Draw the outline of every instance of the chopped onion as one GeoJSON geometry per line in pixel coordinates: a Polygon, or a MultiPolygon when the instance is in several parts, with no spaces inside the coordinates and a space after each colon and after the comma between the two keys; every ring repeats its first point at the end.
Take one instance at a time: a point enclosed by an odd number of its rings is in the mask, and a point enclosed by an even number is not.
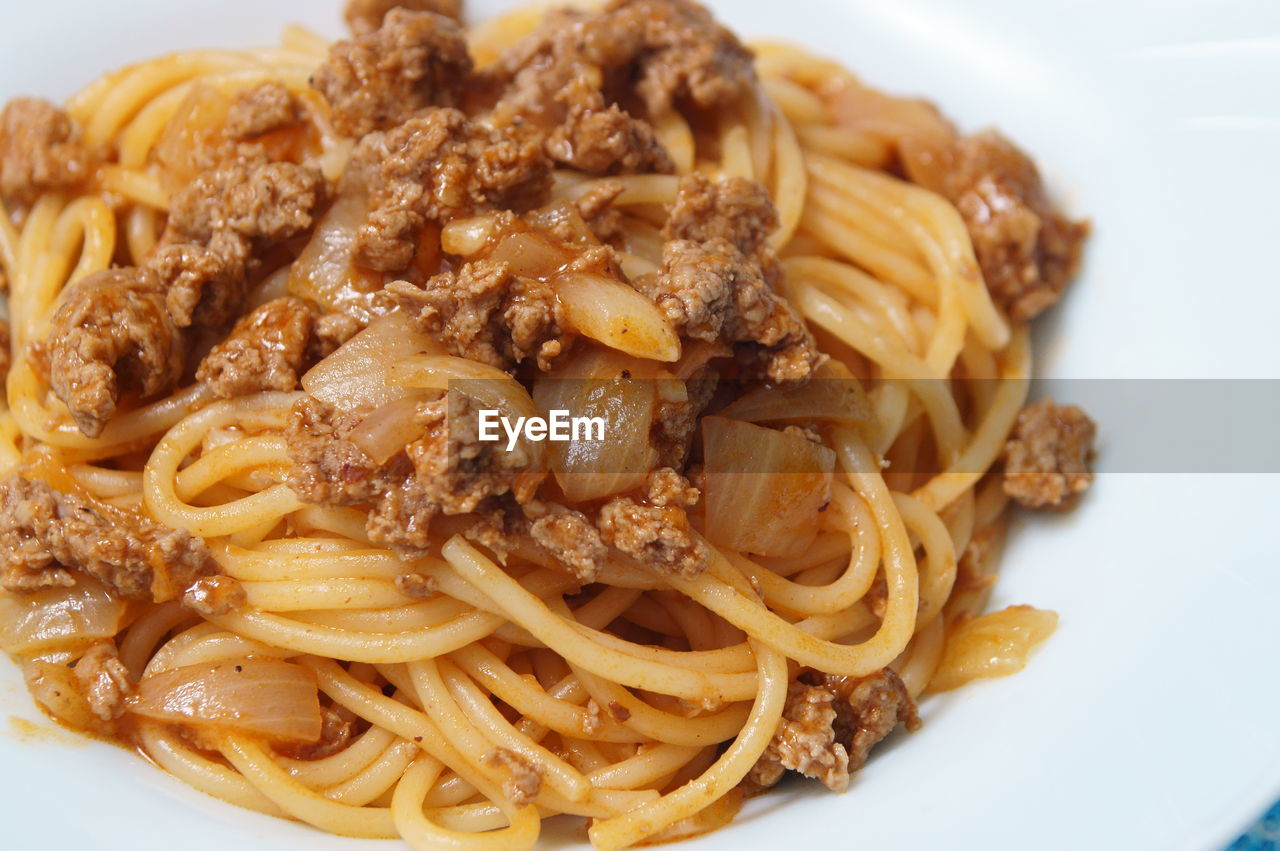
{"type": "Polygon", "coordinates": [[[74,586],[51,588],[28,594],[17,594],[0,591],[0,649],[13,654],[29,655],[84,646],[115,635],[119,630],[125,611],[125,603],[110,596],[100,583],[87,577],[80,577],[74,586]]]}
{"type": "MultiPolygon", "coordinates": [[[[187,185],[197,176],[199,168],[191,153],[211,144],[224,128],[232,103],[229,97],[211,86],[197,83],[190,90],[164,128],[155,146],[156,159],[162,166],[161,181],[166,191],[173,193],[187,185]]],[[[140,168],[144,163],[136,163],[140,168]]]]}
{"type": "Polygon", "coordinates": [[[506,262],[514,274],[526,277],[542,279],[548,279],[571,260],[571,255],[555,245],[545,237],[533,231],[524,231],[511,234],[503,238],[490,254],[489,259],[498,262],[506,262]]]}
{"type": "Polygon", "coordinates": [[[392,401],[373,411],[347,437],[377,464],[382,464],[398,453],[408,444],[422,435],[422,428],[415,421],[415,412],[422,400],[410,397],[392,401]]]}
{"type": "Polygon", "coordinates": [[[605,345],[636,357],[665,362],[675,362],[681,358],[681,344],[675,330],[655,305],[634,289],[612,278],[584,273],[559,276],[553,284],[570,325],[579,333],[605,345]]]}
{"type": "Polygon", "coordinates": [[[418,353],[441,353],[444,348],[429,336],[421,332],[408,316],[399,311],[378,319],[306,373],[301,382],[304,389],[313,396],[342,410],[375,409],[394,401],[409,398],[425,398],[426,394],[417,389],[388,383],[391,370],[396,363],[418,353]]]}
{"type": "Polygon", "coordinates": [[[532,417],[538,415],[538,410],[523,385],[507,373],[495,367],[463,358],[445,355],[414,355],[400,361],[392,366],[387,380],[391,383],[411,388],[440,390],[458,392],[470,397],[486,407],[499,410],[510,416],[532,417]]]}
{"type": "Polygon", "coordinates": [[[350,192],[341,195],[319,222],[310,240],[296,261],[292,264],[288,283],[289,291],[296,295],[309,299],[327,310],[355,312],[366,310],[371,296],[383,287],[382,275],[358,267],[353,260],[356,235],[365,215],[366,201],[364,193],[350,192]]]}
{"type": "Polygon", "coordinates": [[[74,669],[64,662],[45,659],[32,659],[23,661],[23,676],[28,689],[36,703],[61,722],[76,730],[92,732],[105,732],[103,722],[93,712],[82,690],[82,686],[75,676],[74,669]]]}
{"type": "Polygon", "coordinates": [[[532,398],[545,417],[553,410],[566,410],[571,417],[603,417],[605,440],[554,442],[547,444],[551,467],[558,484],[571,502],[589,500],[640,488],[656,463],[657,453],[650,443],[650,433],[656,402],[656,388],[659,383],[631,373],[634,362],[615,351],[588,349],[577,352],[553,374],[535,381],[532,398]]]}
{"type": "Polygon", "coordinates": [[[821,419],[839,422],[868,422],[871,417],[871,405],[859,381],[850,375],[839,377],[825,370],[801,387],[757,387],[733,402],[721,412],[724,416],[749,422],[764,422],[821,419]]]}
{"type": "Polygon", "coordinates": [[[1055,612],[1037,609],[1026,605],[1017,605],[964,621],[948,635],[942,658],[929,684],[929,691],[940,692],[957,688],[975,679],[1005,676],[1022,670],[1026,665],[1031,650],[1053,633],[1057,626],[1058,616],[1055,612]]]}
{"type": "Polygon", "coordinates": [[[461,219],[455,219],[446,224],[441,231],[441,247],[448,253],[464,257],[470,257],[484,250],[497,236],[500,231],[501,220],[496,212],[484,215],[461,219]]]}
{"type": "Polygon", "coordinates": [[[282,742],[314,742],[320,739],[322,724],[315,674],[311,670],[293,663],[273,659],[245,658],[217,663],[181,667],[143,677],[129,706],[129,712],[146,718],[263,737],[282,742]]]}
{"type": "Polygon", "coordinates": [[[794,556],[802,554],[817,536],[819,516],[829,502],[836,457],[833,451],[806,438],[714,415],[702,420],[705,462],[706,535],[713,543],[737,551],[768,556],[794,556]]]}

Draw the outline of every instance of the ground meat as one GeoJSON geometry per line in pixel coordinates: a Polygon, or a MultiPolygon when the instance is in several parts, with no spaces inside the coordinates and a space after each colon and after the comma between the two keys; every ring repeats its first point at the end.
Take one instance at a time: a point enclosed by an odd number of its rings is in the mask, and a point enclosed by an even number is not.
{"type": "Polygon", "coordinates": [[[871,749],[902,722],[910,730],[918,729],[920,723],[915,706],[899,677],[888,668],[864,678],[841,677],[813,672],[790,685],[781,723],[774,738],[747,778],[748,785],[766,788],[778,782],[785,770],[792,770],[821,781],[832,791],[842,792],[847,789],[850,774],[863,766],[871,749]]]}
{"type": "Polygon", "coordinates": [[[165,242],[187,242],[208,245],[217,233],[231,233],[251,241],[258,250],[269,247],[308,230],[312,226],[314,214],[325,193],[324,177],[316,169],[287,162],[253,162],[235,161],[213,170],[204,172],[171,199],[165,242]]]}
{"type": "Polygon", "coordinates": [[[52,585],[70,585],[73,581],[70,571],[81,571],[94,577],[124,597],[160,601],[172,600],[199,577],[213,572],[214,563],[203,542],[184,531],[167,528],[132,512],[95,502],[79,495],[61,492],[40,481],[13,474],[0,485],[0,586],[13,591],[28,591],[52,585]]]}
{"type": "Polygon", "coordinates": [[[226,614],[244,607],[248,601],[245,589],[236,579],[222,574],[200,578],[183,593],[182,602],[186,607],[204,616],[217,616],[226,614]]]}
{"type": "Polygon", "coordinates": [[[308,361],[318,361],[326,357],[350,339],[363,328],[360,321],[348,313],[337,311],[321,315],[314,321],[312,342],[308,356],[308,361]]]}
{"type": "Polygon", "coordinates": [[[541,767],[520,753],[500,746],[488,754],[484,760],[486,765],[505,771],[506,777],[502,786],[503,792],[517,808],[532,804],[540,792],[543,773],[541,767]]]}
{"type": "Polygon", "coordinates": [[[344,17],[351,31],[358,36],[373,32],[381,26],[386,15],[394,8],[403,8],[415,11],[433,12],[460,21],[462,17],[462,0],[349,0],[344,11],[344,17]]]}
{"type": "Polygon", "coordinates": [[[947,197],[959,209],[968,229],[985,281],[994,301],[1015,321],[1027,321],[1056,302],[1078,267],[1082,242],[1088,231],[1088,224],[1069,220],[1049,201],[1034,163],[1012,143],[992,130],[975,135],[956,138],[949,146],[905,150],[902,159],[908,175],[916,182],[947,197]]]}
{"type": "Polygon", "coordinates": [[[406,596],[417,599],[427,599],[437,592],[437,584],[433,577],[415,573],[398,574],[393,581],[396,589],[406,596]]]}
{"type": "Polygon", "coordinates": [[[147,258],[146,266],[158,275],[165,293],[166,308],[175,324],[182,328],[222,328],[240,313],[247,287],[246,274],[248,247],[240,236],[224,232],[215,235],[208,246],[187,242],[180,242],[163,245],[147,258]]]}
{"type": "Polygon", "coordinates": [[[396,8],[386,13],[379,28],[357,36],[354,40],[337,42],[312,79],[312,85],[322,93],[331,106],[333,122],[339,132],[354,138],[396,126],[414,113],[433,106],[453,106],[459,103],[473,67],[463,31],[455,20],[430,12],[396,8]]]}
{"type": "Polygon", "coordinates": [[[753,88],[756,80],[751,52],[703,6],[689,0],[614,0],[604,12],[608,28],[643,32],[642,49],[638,56],[638,80],[634,86],[651,114],[656,115],[681,100],[689,100],[703,109],[737,101],[753,88]]]}
{"type": "Polygon", "coordinates": [[[773,382],[797,382],[807,380],[822,358],[811,335],[789,304],[774,291],[759,262],[742,254],[734,245],[720,237],[701,243],[676,238],[665,243],[662,274],[639,280],[639,289],[658,306],[680,334],[693,339],[751,344],[756,350],[752,355],[762,361],[761,372],[773,382]]]}
{"type": "Polygon", "coordinates": [[[676,166],[648,123],[633,117],[614,104],[607,105],[602,94],[581,75],[556,95],[556,100],[565,110],[564,120],[547,136],[544,145],[547,154],[555,161],[585,172],[595,174],[645,173],[649,172],[672,173],[676,166]]]}
{"type": "Polygon", "coordinates": [[[241,312],[247,286],[246,276],[252,256],[310,229],[327,189],[322,175],[313,168],[282,162],[237,160],[205,172],[171,199],[168,224],[162,244],[146,262],[159,276],[166,292],[166,305],[176,325],[185,328],[222,329],[241,312]]]}
{"type": "Polygon", "coordinates": [[[1004,451],[1005,474],[1003,488],[1008,495],[1027,508],[1064,510],[1072,508],[1093,479],[1088,463],[1097,429],[1093,421],[1077,406],[1056,406],[1051,399],[1046,399],[1025,408],[1019,413],[1004,451]]]}
{"type": "Polygon", "coordinates": [[[778,729],[766,750],[748,774],[747,782],[766,789],[779,781],[786,770],[796,771],[807,777],[818,779],[831,790],[842,792],[847,788],[849,777],[849,759],[845,747],[836,741],[833,726],[836,719],[835,694],[830,690],[793,681],[789,686],[787,699],[778,729]]]}
{"type": "Polygon", "coordinates": [[[603,540],[621,552],[660,572],[673,574],[692,579],[706,569],[709,557],[706,546],[693,534],[684,508],[695,503],[700,495],[682,476],[669,469],[662,469],[650,476],[644,501],[625,495],[611,499],[600,510],[598,524],[603,540]]]}
{"type": "Polygon", "coordinates": [[[529,209],[544,201],[550,186],[551,167],[536,141],[519,141],[471,122],[458,110],[435,109],[406,122],[388,133],[371,134],[362,141],[353,154],[353,164],[363,170],[370,192],[370,212],[356,239],[357,260],[368,268],[392,272],[406,268],[412,260],[419,232],[428,221],[443,223],[453,218],[495,210],[529,209]]]}
{"type": "Polygon", "coordinates": [[[386,288],[410,314],[424,331],[445,344],[453,354],[509,370],[527,358],[536,357],[540,370],[550,370],[551,361],[563,351],[566,343],[563,310],[551,286],[541,281],[512,274],[507,264],[482,260],[466,264],[456,271],[445,271],[431,278],[423,289],[403,281],[390,283],[386,288]]]}
{"type": "Polygon", "coordinates": [[[53,317],[47,347],[50,385],[57,396],[66,404],[78,428],[89,437],[99,436],[114,413],[122,390],[135,390],[145,397],[164,392],[176,385],[184,366],[185,342],[166,310],[164,289],[156,275],[146,269],[107,269],[79,281],[66,293],[65,300],[53,317]]]}
{"type": "Polygon", "coordinates": [[[287,483],[301,499],[310,503],[335,506],[348,506],[374,502],[382,495],[401,483],[410,470],[402,458],[380,466],[347,438],[363,418],[357,414],[347,414],[309,396],[301,399],[292,407],[286,429],[288,452],[294,466],[287,483]]]}
{"type": "Polygon", "coordinates": [[[778,227],[778,214],[767,189],[757,181],[738,177],[715,182],[698,172],[682,176],[664,231],[667,239],[688,240],[703,243],[718,239],[726,240],[747,257],[753,257],[764,248],[769,237],[778,227]]]}
{"type": "Polygon", "coordinates": [[[285,85],[277,81],[268,81],[237,93],[230,108],[224,130],[231,139],[245,140],[254,139],[295,123],[301,119],[297,100],[285,85]]]}
{"type": "Polygon", "coordinates": [[[481,74],[483,87],[501,92],[502,100],[521,112],[535,114],[575,76],[585,69],[598,68],[603,81],[637,93],[651,115],[659,115],[678,102],[687,100],[704,109],[735,101],[751,90],[755,82],[751,53],[703,7],[688,0],[616,0],[603,10],[593,13],[559,10],[546,16],[541,27],[507,51],[481,74]]]}
{"type": "Polygon", "coordinates": [[[425,435],[407,446],[406,453],[414,473],[380,499],[366,525],[372,540],[409,554],[429,547],[429,524],[437,514],[458,515],[495,508],[497,499],[511,493],[519,503],[529,501],[540,479],[532,469],[535,457],[522,442],[509,452],[503,443],[479,440],[478,405],[462,393],[454,393],[420,405],[414,419],[425,435]]]}
{"type": "Polygon", "coordinates": [[[119,658],[115,643],[105,642],[93,645],[74,665],[75,681],[89,708],[97,718],[103,721],[110,721],[118,718],[124,713],[126,700],[132,694],[133,686],[126,667],[119,658]]]}
{"type": "Polygon", "coordinates": [[[0,114],[0,197],[21,204],[31,204],[42,193],[71,187],[84,181],[89,175],[91,168],[90,156],[80,139],[77,129],[68,115],[53,104],[35,98],[16,98],[9,101],[0,114]]]}
{"type": "Polygon", "coordinates": [[[549,505],[547,513],[533,521],[530,527],[530,534],[536,542],[554,556],[557,561],[585,584],[595,581],[596,575],[607,556],[608,550],[599,532],[586,516],[578,511],[555,505],[549,505]]]}
{"type": "Polygon", "coordinates": [[[608,242],[620,235],[622,228],[621,213],[612,206],[615,201],[626,188],[622,183],[612,180],[604,180],[595,184],[575,202],[577,212],[595,236],[603,242],[608,242]]]}
{"type": "Polygon", "coordinates": [[[241,319],[226,340],[214,347],[201,363],[196,374],[197,379],[208,384],[218,397],[229,398],[268,390],[287,391],[295,389],[301,374],[313,328],[315,312],[310,305],[298,298],[287,296],[263,304],[241,319]]]}
{"type": "Polygon", "coordinates": [[[834,692],[839,698],[834,705],[837,713],[834,729],[837,740],[845,743],[849,756],[849,771],[855,771],[864,765],[871,749],[901,723],[909,731],[917,730],[921,723],[914,703],[901,679],[892,669],[885,668],[867,677],[855,678],[824,674],[813,675],[817,681],[834,692]]]}

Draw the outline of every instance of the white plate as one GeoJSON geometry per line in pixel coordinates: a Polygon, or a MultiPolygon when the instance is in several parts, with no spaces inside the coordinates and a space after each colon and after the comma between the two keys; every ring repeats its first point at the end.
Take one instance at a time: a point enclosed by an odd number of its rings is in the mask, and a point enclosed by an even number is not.
{"type": "MultiPolygon", "coordinates": [[[[1061,612],[1061,627],[1023,673],[926,702],[924,729],[881,748],[844,797],[789,786],[756,802],[735,825],[684,847],[897,847],[1213,849],[1222,846],[1280,793],[1279,571],[1271,533],[1280,504],[1276,476],[1168,475],[1103,475],[1079,511],[1063,519],[1026,521],[1015,536],[995,603],[1032,602],[1061,612]]],[[[1280,377],[1275,331],[1280,295],[1274,251],[1280,181],[1280,3],[963,0],[731,2],[713,3],[739,33],[787,37],[841,58],[875,85],[928,96],[968,127],[994,123],[1033,152],[1069,206],[1095,219],[1086,273],[1043,329],[1041,373],[1075,377],[1280,377]]],[[[338,839],[209,800],[122,751],[55,731],[31,738],[14,716],[50,728],[31,705],[12,666],[0,663],[0,845],[11,848],[171,848],[354,849],[392,846],[338,839]]],[[[337,0],[116,0],[46,0],[7,4],[0,39],[0,97],[27,92],[63,98],[101,72],[153,53],[191,46],[239,46],[271,42],[284,23],[296,19],[337,35],[337,0]]],[[[1103,451],[1125,423],[1103,422],[1103,451]]],[[[1229,440],[1231,411],[1222,411],[1222,434],[1208,440],[1229,440]]],[[[472,2],[473,15],[510,4],[472,2]]]]}

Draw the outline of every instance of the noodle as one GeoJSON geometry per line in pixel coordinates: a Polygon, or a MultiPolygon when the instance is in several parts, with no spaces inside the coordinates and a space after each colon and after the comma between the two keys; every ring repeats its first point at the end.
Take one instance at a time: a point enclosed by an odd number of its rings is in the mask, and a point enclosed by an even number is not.
{"type": "MultiPolygon", "coordinates": [[[[199,96],[225,97],[272,80],[296,96],[316,161],[331,181],[343,173],[351,148],[308,83],[330,47],[316,35],[291,26],[278,50],[184,52],[140,63],[94,82],[66,105],[88,144],[115,154],[79,192],[46,192],[19,215],[0,209],[0,261],[8,278],[13,364],[0,417],[0,468],[34,470],[54,487],[198,538],[242,596],[238,605],[202,614],[179,602],[132,602],[118,619],[115,646],[131,681],[248,659],[284,662],[300,684],[316,687],[326,739],[305,747],[253,737],[240,728],[195,724],[195,730],[130,713],[123,733],[163,769],[215,798],[348,837],[401,838],[415,848],[533,848],[543,818],[565,813],[589,817],[591,842],[602,850],[695,833],[730,819],[787,713],[799,669],[858,681],[892,669],[910,698],[984,674],[974,656],[948,641],[985,603],[1008,510],[999,482],[1000,456],[1026,398],[1031,367],[1028,330],[992,301],[962,213],[945,197],[904,179],[882,134],[840,121],[831,80],[854,86],[845,71],[799,50],[762,44],[753,94],[700,114],[675,103],[649,116],[653,135],[675,171],[593,177],[563,167],[555,173],[551,201],[570,204],[612,190],[622,272],[639,282],[663,270],[663,219],[689,172],[754,179],[767,187],[778,215],[768,248],[778,252],[782,292],[834,361],[824,376],[857,376],[868,416],[824,424],[818,437],[835,466],[805,546],[755,555],[711,542],[701,508],[691,510],[690,541],[708,554],[702,573],[656,573],[612,552],[587,584],[520,534],[506,549],[490,548],[455,517],[438,517],[419,557],[374,542],[362,508],[308,504],[288,483],[295,464],[285,426],[306,392],[262,392],[220,401],[203,381],[151,400],[127,400],[97,437],[77,429],[27,346],[48,339],[53,318],[72,285],[115,264],[141,265],[165,239],[165,212],[185,179],[173,171],[172,154],[193,159],[194,138],[175,131],[199,96]]],[[[638,311],[619,333],[615,315],[639,296],[608,275],[584,274],[563,283],[569,318],[617,374],[686,379],[729,349],[677,339],[659,312],[638,311]]],[[[470,380],[475,397],[509,413],[537,414],[538,393],[500,368],[454,356],[434,347],[386,366],[386,412],[402,411],[470,380]]],[[[1052,623],[1012,608],[1001,621],[964,629],[971,642],[1017,634],[1002,665],[1015,670],[1052,623]]],[[[471,32],[472,54],[488,64],[537,25],[539,16],[520,11],[471,32]]],[[[298,289],[301,247],[290,245],[273,256],[249,302],[257,305],[298,289]]],[[[11,651],[29,666],[74,658],[85,649],[72,643],[67,655],[11,651]]],[[[369,447],[384,439],[374,413],[361,426],[369,447]]],[[[443,240],[472,240],[482,221],[447,231],[443,240]]]]}

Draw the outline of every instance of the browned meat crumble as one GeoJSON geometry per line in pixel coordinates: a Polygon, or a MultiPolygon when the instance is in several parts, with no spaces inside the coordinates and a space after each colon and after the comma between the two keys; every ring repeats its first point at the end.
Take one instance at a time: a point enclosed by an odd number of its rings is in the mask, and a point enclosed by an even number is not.
{"type": "Polygon", "coordinates": [[[229,398],[268,390],[289,391],[296,388],[307,356],[315,318],[315,309],[300,299],[289,296],[267,302],[241,318],[227,338],[211,350],[201,363],[195,377],[208,384],[218,397],[229,398]]]}
{"type": "Polygon", "coordinates": [[[373,541],[410,553],[429,548],[429,526],[434,516],[467,514],[495,507],[496,499],[512,493],[519,503],[530,500],[540,479],[531,468],[535,459],[521,442],[510,453],[499,443],[479,440],[478,407],[467,395],[453,393],[420,405],[414,418],[425,436],[405,447],[414,472],[380,499],[366,525],[373,541]]]}
{"type": "Polygon", "coordinates": [[[480,260],[463,265],[458,271],[445,271],[433,277],[421,289],[403,281],[389,284],[387,289],[427,333],[444,343],[452,354],[508,370],[529,358],[536,358],[541,369],[549,370],[551,361],[563,351],[567,342],[562,307],[552,287],[543,281],[514,275],[507,264],[488,260],[480,260]]]}
{"type": "Polygon", "coordinates": [[[71,287],[53,318],[47,348],[50,385],[56,395],[66,404],[78,428],[89,437],[99,436],[114,413],[122,390],[133,390],[146,398],[169,390],[177,383],[183,368],[186,348],[184,339],[168,314],[165,304],[165,292],[157,276],[147,269],[110,269],[91,275],[71,287]]]}
{"type": "Polygon", "coordinates": [[[579,511],[555,504],[541,504],[546,513],[533,520],[529,528],[531,537],[574,575],[585,584],[595,581],[596,575],[608,555],[608,549],[599,532],[586,515],[579,511]]]}
{"type": "Polygon", "coordinates": [[[313,214],[325,195],[324,178],[315,168],[284,162],[248,162],[236,161],[200,175],[171,200],[166,242],[190,242],[206,245],[219,233],[236,234],[260,248],[279,243],[309,229],[313,222],[313,214]]]}
{"type": "Polygon", "coordinates": [[[1022,505],[1030,508],[1064,510],[1072,508],[1092,481],[1089,461],[1096,430],[1094,422],[1077,406],[1056,406],[1051,399],[1046,399],[1026,407],[1019,413],[1004,451],[1005,472],[1003,486],[1006,493],[1022,505]]]}
{"type": "Polygon", "coordinates": [[[253,257],[310,229],[328,190],[322,175],[312,167],[283,162],[237,160],[203,173],[171,199],[169,220],[162,246],[147,260],[147,265],[158,273],[165,288],[169,313],[180,327],[220,330],[240,314],[247,286],[247,276],[253,257]]]}
{"type": "Polygon", "coordinates": [[[101,504],[75,494],[58,491],[41,480],[29,480],[16,473],[0,484],[0,586],[12,591],[30,591],[49,586],[71,586],[74,570],[93,576],[122,597],[163,601],[173,599],[200,577],[212,573],[215,566],[204,542],[184,531],[168,528],[132,512],[101,504]]]}
{"type": "Polygon", "coordinates": [[[364,138],[353,154],[353,166],[362,169],[371,194],[368,219],[357,235],[357,259],[371,269],[396,272],[407,267],[413,257],[418,236],[428,222],[443,223],[455,218],[496,210],[527,210],[544,201],[550,185],[550,164],[535,142],[516,140],[472,122],[456,109],[434,109],[407,121],[387,133],[374,133],[364,138]]]}
{"type": "Polygon", "coordinates": [[[353,33],[358,36],[370,33],[381,27],[386,16],[392,9],[402,8],[414,11],[431,12],[461,21],[462,15],[462,0],[350,0],[344,10],[344,19],[353,33]]]}
{"type": "Polygon", "coordinates": [[[166,293],[165,298],[166,307],[174,323],[181,328],[222,328],[240,313],[246,289],[246,268],[249,261],[248,247],[241,238],[228,232],[215,235],[208,246],[187,242],[173,243],[161,246],[146,260],[146,267],[157,274],[166,293]]]}
{"type": "Polygon", "coordinates": [[[487,765],[500,770],[506,775],[502,785],[503,792],[516,807],[523,807],[534,802],[541,790],[543,771],[541,766],[519,753],[507,748],[497,747],[483,759],[487,765]]]}
{"type": "Polygon", "coordinates": [[[709,553],[705,545],[693,533],[684,509],[696,503],[701,495],[685,478],[669,468],[663,468],[650,475],[644,499],[625,496],[611,498],[600,510],[598,524],[603,540],[621,552],[658,571],[686,578],[696,577],[706,569],[709,553]]]}
{"type": "Polygon", "coordinates": [[[1069,220],[1048,199],[1036,166],[1022,151],[995,131],[957,138],[945,147],[908,148],[902,159],[910,178],[949,199],[958,208],[968,228],[982,273],[994,301],[1015,321],[1028,321],[1056,302],[1078,268],[1082,243],[1088,232],[1088,224],[1069,220]]]}
{"type": "Polygon", "coordinates": [[[493,65],[479,72],[481,86],[497,93],[510,110],[535,118],[544,113],[556,94],[578,75],[593,68],[605,84],[613,80],[634,90],[651,116],[660,114],[678,102],[687,101],[702,109],[733,102],[751,91],[755,78],[751,53],[703,7],[688,0],[616,0],[599,11],[553,10],[534,33],[505,52],[493,65]]]}
{"type": "Polygon", "coordinates": [[[225,131],[230,138],[240,140],[252,140],[296,123],[302,119],[298,101],[285,85],[276,81],[268,81],[237,93],[229,110],[225,131]]]}
{"type": "Polygon", "coordinates": [[[74,679],[90,710],[99,719],[105,722],[117,719],[124,714],[127,698],[133,693],[133,685],[126,667],[119,658],[117,647],[111,642],[103,642],[91,646],[74,665],[74,679]]]}
{"type": "Polygon", "coordinates": [[[455,20],[429,11],[394,8],[387,12],[379,28],[356,36],[353,40],[337,42],[311,81],[330,104],[334,126],[341,133],[358,139],[373,131],[391,129],[414,114],[429,107],[458,105],[473,67],[463,31],[455,20]]]}
{"type": "Polygon", "coordinates": [[[410,472],[407,462],[402,456],[380,466],[347,438],[363,418],[358,414],[348,414],[309,396],[299,400],[292,408],[286,430],[290,458],[295,464],[288,483],[301,499],[314,504],[344,506],[372,503],[402,480],[410,472]]]}
{"type": "Polygon", "coordinates": [[[716,182],[697,172],[682,177],[663,232],[668,239],[685,240],[703,243],[719,239],[729,243],[746,257],[756,256],[765,246],[769,237],[779,226],[777,211],[767,190],[760,182],[740,177],[733,177],[716,182]]]}
{"type": "Polygon", "coordinates": [[[663,266],[660,275],[641,277],[636,283],[641,292],[653,301],[681,334],[692,339],[739,344],[747,364],[758,360],[760,373],[770,381],[797,383],[807,380],[823,359],[809,330],[777,290],[782,271],[766,239],[777,226],[777,215],[765,188],[755,182],[736,177],[717,184],[696,173],[683,177],[664,232],[669,237],[663,248],[663,266]]]}
{"type": "Polygon", "coordinates": [[[410,554],[428,549],[430,524],[435,516],[468,514],[497,508],[496,500],[512,493],[519,502],[529,501],[541,478],[531,467],[534,459],[522,444],[510,452],[497,443],[479,441],[477,408],[468,397],[457,393],[419,404],[414,421],[424,435],[382,465],[376,463],[348,438],[364,417],[359,413],[343,413],[307,396],[293,407],[287,433],[290,456],[295,466],[288,482],[303,501],[329,505],[372,505],[366,526],[373,541],[410,554]]]}
{"type": "Polygon", "coordinates": [[[545,151],[554,161],[591,174],[612,174],[649,172],[672,173],[676,166],[648,123],[632,116],[615,104],[606,104],[604,95],[580,75],[554,96],[563,113],[561,121],[547,136],[544,143],[545,151]]]}
{"type": "Polygon", "coordinates": [[[42,193],[75,187],[88,178],[91,170],[91,158],[74,123],[65,111],[45,101],[33,98],[14,98],[7,103],[0,115],[0,197],[21,204],[32,204],[42,193]]]}
{"type": "Polygon", "coordinates": [[[868,677],[854,678],[812,673],[805,676],[812,682],[795,681],[790,685],[782,720],[774,738],[745,781],[751,788],[766,788],[776,784],[787,769],[818,780],[833,791],[842,792],[847,789],[851,773],[863,766],[871,749],[901,723],[909,730],[917,729],[920,723],[914,704],[897,674],[887,668],[868,677]]]}

